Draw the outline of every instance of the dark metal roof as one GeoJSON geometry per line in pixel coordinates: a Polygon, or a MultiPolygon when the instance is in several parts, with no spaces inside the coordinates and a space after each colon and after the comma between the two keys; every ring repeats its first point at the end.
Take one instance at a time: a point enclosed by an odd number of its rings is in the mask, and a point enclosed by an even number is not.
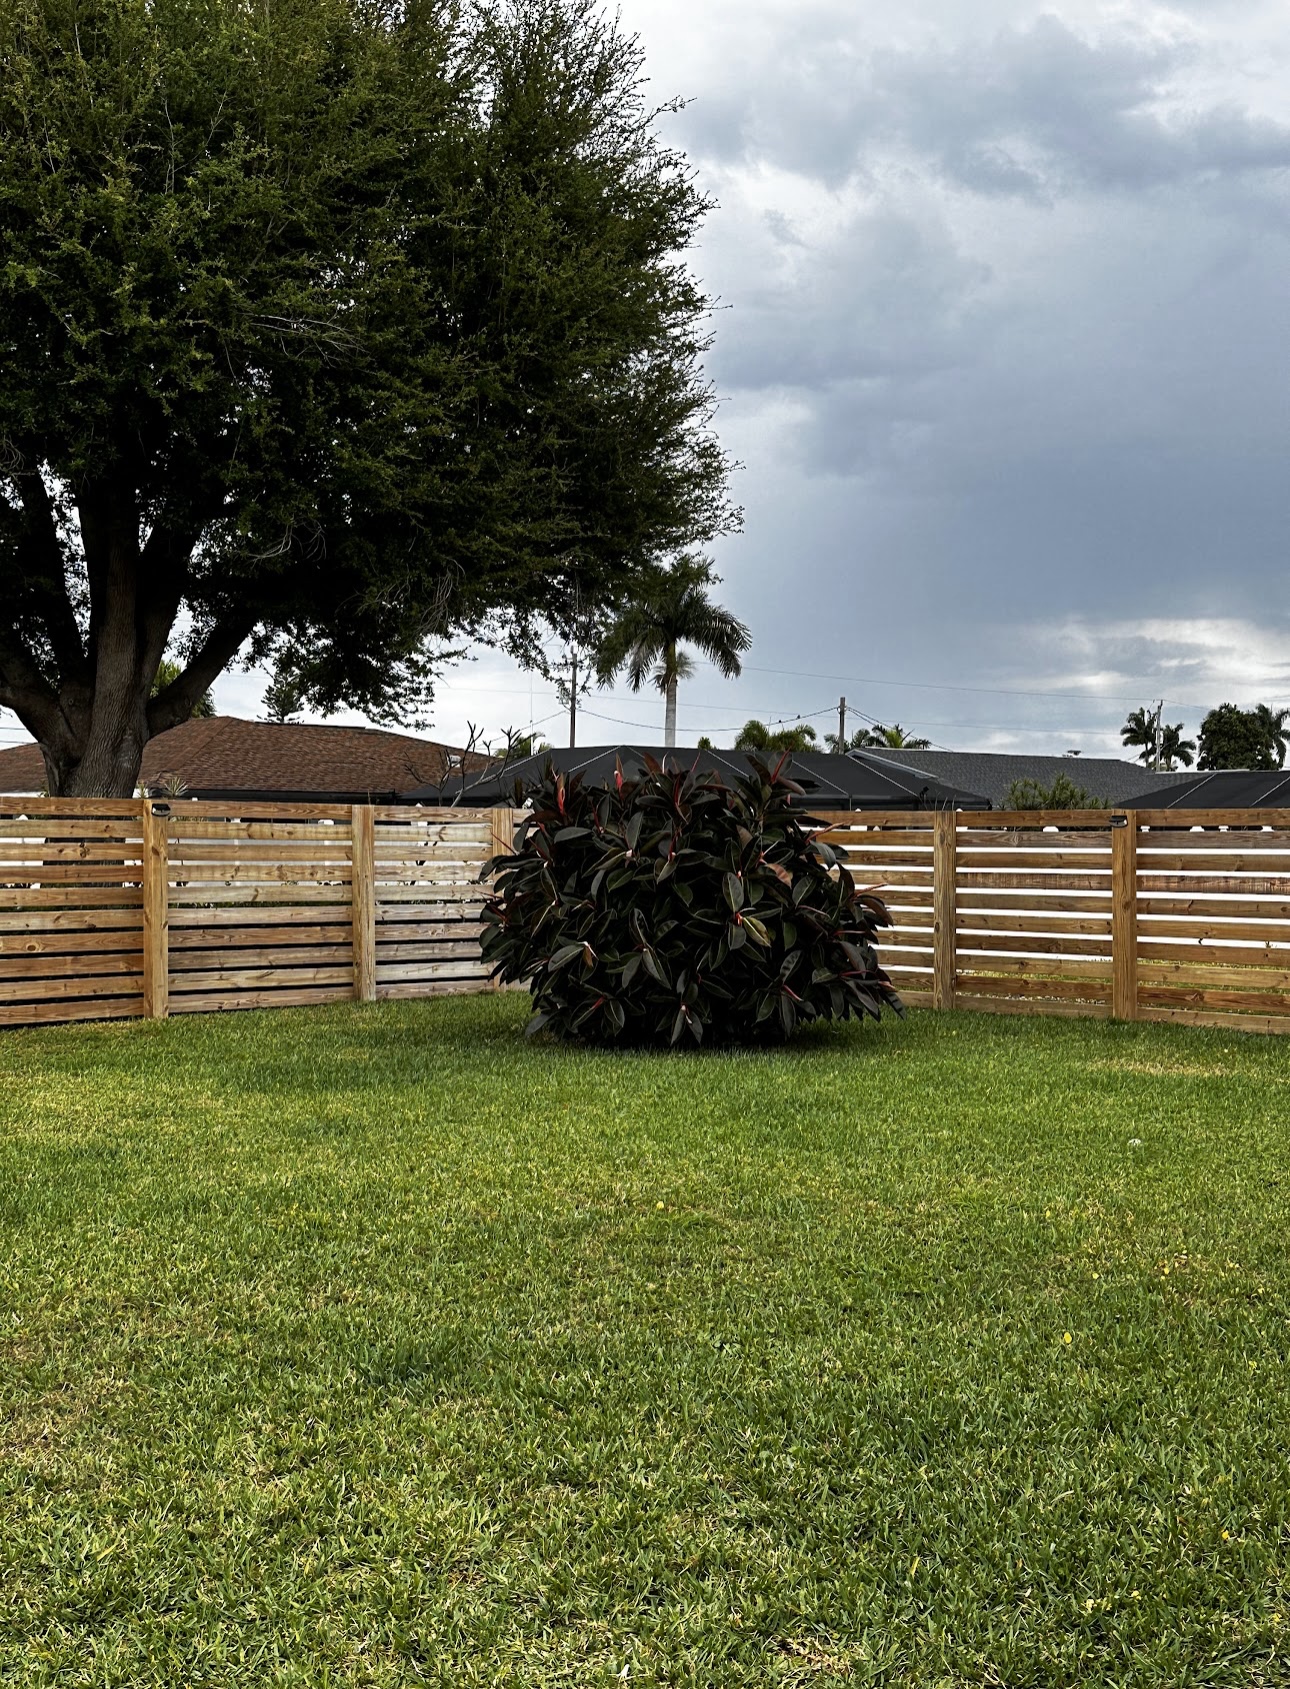
{"type": "MultiPolygon", "coordinates": [[[[693,765],[729,780],[748,775],[750,755],[738,751],[620,744],[571,749],[555,748],[514,762],[500,774],[468,777],[464,793],[460,777],[406,792],[402,801],[430,803],[459,802],[469,807],[512,803],[516,781],[527,787],[540,779],[548,760],[560,773],[581,773],[590,784],[611,781],[619,761],[628,777],[641,773],[645,754],[685,769],[693,765]]],[[[989,801],[976,792],[954,788],[920,771],[883,766],[865,754],[844,757],[820,751],[790,754],[785,772],[805,789],[805,807],[823,809],[868,809],[989,808],[989,801]]],[[[781,753],[750,753],[774,765],[781,753]]]]}
{"type": "Polygon", "coordinates": [[[1047,787],[1062,773],[1093,796],[1118,804],[1129,794],[1153,789],[1160,792],[1190,778],[1186,773],[1154,773],[1135,763],[1119,759],[979,752],[900,749],[855,751],[848,754],[932,776],[951,786],[985,794],[996,809],[1010,808],[1009,789],[1012,782],[1029,779],[1047,787]]]}
{"type": "Polygon", "coordinates": [[[1156,809],[1235,809],[1269,807],[1290,807],[1290,770],[1281,769],[1272,771],[1226,770],[1191,775],[1168,791],[1150,790],[1122,800],[1124,807],[1156,809]]]}

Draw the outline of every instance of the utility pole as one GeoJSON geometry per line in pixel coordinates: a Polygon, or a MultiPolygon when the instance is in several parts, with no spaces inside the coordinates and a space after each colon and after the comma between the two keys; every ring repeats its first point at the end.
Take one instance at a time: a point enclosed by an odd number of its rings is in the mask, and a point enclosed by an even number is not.
{"type": "Polygon", "coordinates": [[[846,722],[847,699],[843,696],[839,699],[838,716],[838,753],[844,753],[847,747],[846,722]]]}
{"type": "Polygon", "coordinates": [[[571,648],[570,722],[569,727],[569,748],[574,749],[576,745],[576,726],[578,683],[578,672],[577,649],[576,645],[571,648]]]}
{"type": "Polygon", "coordinates": [[[1160,771],[1162,757],[1163,741],[1162,723],[1163,698],[1157,704],[1153,719],[1153,733],[1154,749],[1152,771],[1160,771]]]}

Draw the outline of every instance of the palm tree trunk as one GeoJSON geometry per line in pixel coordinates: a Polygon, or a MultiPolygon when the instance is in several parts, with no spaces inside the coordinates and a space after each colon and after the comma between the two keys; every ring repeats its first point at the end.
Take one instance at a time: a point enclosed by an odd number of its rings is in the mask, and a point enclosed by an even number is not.
{"type": "Polygon", "coordinates": [[[676,744],[677,691],[678,683],[675,673],[669,675],[666,686],[665,725],[664,738],[666,747],[673,748],[676,744]]]}

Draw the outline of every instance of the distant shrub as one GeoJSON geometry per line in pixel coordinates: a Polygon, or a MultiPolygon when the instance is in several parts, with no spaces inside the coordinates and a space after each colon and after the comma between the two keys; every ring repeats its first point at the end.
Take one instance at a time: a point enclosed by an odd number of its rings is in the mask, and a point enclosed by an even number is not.
{"type": "Polygon", "coordinates": [[[674,1045],[681,1040],[735,1042],[787,1036],[804,1021],[904,1011],[873,950],[876,929],[891,923],[880,898],[856,886],[799,807],[803,791],[775,769],[753,760],[751,775],[727,788],[717,776],[675,770],[650,760],[642,777],[599,788],[546,769],[542,782],[525,795],[533,807],[519,829],[514,853],[492,859],[495,893],[486,906],[483,952],[501,981],[529,983],[535,1013],[528,1027],[605,1044],[674,1045]]]}
{"type": "Polygon", "coordinates": [[[1031,778],[1013,781],[1009,787],[1009,807],[1018,810],[1106,809],[1112,807],[1108,800],[1092,795],[1073,781],[1063,772],[1059,772],[1049,787],[1031,778]]]}

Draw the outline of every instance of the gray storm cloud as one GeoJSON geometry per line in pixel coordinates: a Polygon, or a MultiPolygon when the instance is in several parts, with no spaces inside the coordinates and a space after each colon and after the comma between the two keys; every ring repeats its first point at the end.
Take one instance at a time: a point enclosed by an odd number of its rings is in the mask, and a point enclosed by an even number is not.
{"type": "MultiPolygon", "coordinates": [[[[1036,658],[1052,664],[1053,686],[1149,693],[1187,680],[1189,702],[1288,685],[1271,648],[1290,645],[1286,274],[1290,273],[1290,23],[1254,5],[1172,7],[1125,15],[1095,7],[942,9],[932,6],[683,8],[637,0],[625,20],[641,31],[658,91],[694,95],[675,131],[719,201],[695,262],[723,301],[711,369],[726,402],[722,429],[747,462],[748,530],[721,556],[731,596],[759,627],[793,643],[782,561],[791,545],[838,614],[782,656],[783,668],[901,677],[904,717],[945,711],[913,690],[922,658],[966,683],[1044,685],[1036,658]],[[1178,663],[1192,626],[1258,627],[1266,663],[1215,673],[1178,663]],[[901,627],[886,655],[871,636],[861,668],[849,628],[901,627]],[[1078,647],[1084,681],[1068,673],[1078,647]]],[[[1051,715],[1042,704],[996,704],[992,726],[1032,745],[1051,715]]],[[[1104,747],[1121,710],[1110,702],[1088,726],[1104,747]]]]}

